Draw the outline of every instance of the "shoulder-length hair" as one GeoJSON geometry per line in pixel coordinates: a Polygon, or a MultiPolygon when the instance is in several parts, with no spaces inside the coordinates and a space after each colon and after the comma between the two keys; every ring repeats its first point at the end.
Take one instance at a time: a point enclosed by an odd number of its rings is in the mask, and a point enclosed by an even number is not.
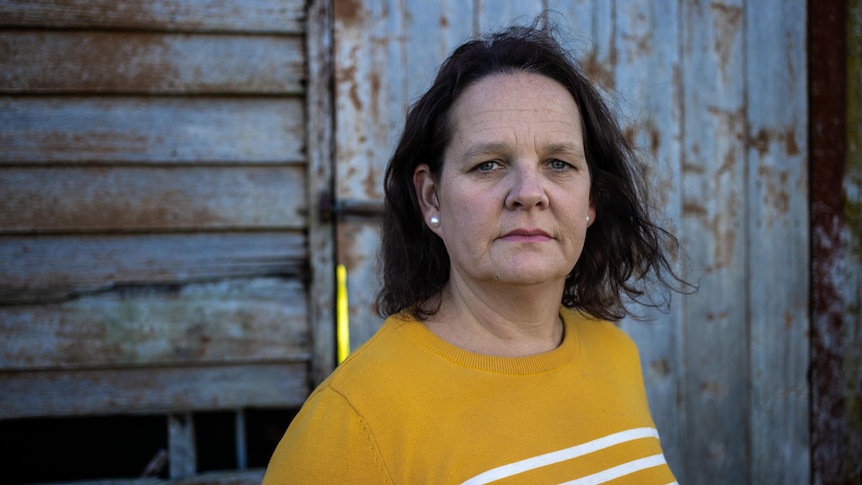
{"type": "Polygon", "coordinates": [[[419,164],[427,164],[433,177],[440,177],[444,152],[453,135],[451,113],[453,105],[466,88],[486,77],[497,74],[527,72],[545,76],[560,83],[573,97],[581,113],[586,157],[591,177],[590,198],[598,216],[587,232],[582,254],[566,279],[561,304],[601,319],[617,320],[629,315],[624,298],[637,301],[646,295],[651,282],[659,282],[669,288],[667,273],[677,282],[686,284],[673,273],[665,253],[678,247],[675,236],[651,222],[645,184],[634,153],[602,97],[576,62],[547,30],[535,26],[518,26],[460,45],[441,66],[432,86],[409,110],[404,129],[385,173],[385,208],[382,232],[381,257],[383,286],[377,297],[378,313],[384,317],[407,310],[420,319],[434,314],[439,308],[439,294],[449,278],[450,261],[442,240],[425,225],[413,183],[414,170],[419,164]]]}

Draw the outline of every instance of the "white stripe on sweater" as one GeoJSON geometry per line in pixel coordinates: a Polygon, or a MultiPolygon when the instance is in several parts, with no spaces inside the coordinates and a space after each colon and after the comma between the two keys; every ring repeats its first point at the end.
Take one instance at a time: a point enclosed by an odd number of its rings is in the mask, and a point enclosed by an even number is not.
{"type": "MultiPolygon", "coordinates": [[[[585,443],[561,450],[537,456],[495,468],[482,473],[466,481],[461,485],[478,485],[488,483],[515,475],[531,470],[572,459],[627,442],[650,437],[658,439],[658,432],[653,427],[643,427],[619,432],[585,443]]],[[[664,461],[663,455],[655,455],[660,457],[664,461]]],[[[614,470],[620,467],[615,467],[608,470],[614,470]]]]}

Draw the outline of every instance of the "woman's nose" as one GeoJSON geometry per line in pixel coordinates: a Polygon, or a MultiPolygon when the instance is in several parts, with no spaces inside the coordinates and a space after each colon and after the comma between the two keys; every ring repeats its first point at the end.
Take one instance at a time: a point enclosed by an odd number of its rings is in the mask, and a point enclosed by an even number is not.
{"type": "Polygon", "coordinates": [[[517,209],[529,209],[535,207],[547,207],[549,201],[544,187],[542,178],[537,168],[532,168],[521,167],[511,172],[510,178],[511,186],[506,201],[506,207],[512,210],[517,209]]]}

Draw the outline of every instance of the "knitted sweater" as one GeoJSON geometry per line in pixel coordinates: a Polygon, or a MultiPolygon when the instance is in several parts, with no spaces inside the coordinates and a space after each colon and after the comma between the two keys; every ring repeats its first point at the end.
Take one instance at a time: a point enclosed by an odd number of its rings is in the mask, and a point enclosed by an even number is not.
{"type": "Polygon", "coordinates": [[[676,482],[666,463],[647,404],[637,351],[630,338],[610,323],[587,319],[578,313],[562,309],[565,331],[563,343],[551,352],[520,358],[495,357],[467,352],[440,339],[418,321],[404,316],[390,316],[375,336],[355,352],[312,393],[288,429],[272,457],[263,485],[283,484],[488,483],[563,483],[666,484],[676,482]]]}

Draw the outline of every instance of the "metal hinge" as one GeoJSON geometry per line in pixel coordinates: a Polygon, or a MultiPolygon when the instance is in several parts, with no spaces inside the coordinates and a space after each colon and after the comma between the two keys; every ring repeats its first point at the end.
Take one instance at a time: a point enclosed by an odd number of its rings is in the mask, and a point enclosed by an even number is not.
{"type": "Polygon", "coordinates": [[[331,222],[334,220],[342,220],[346,218],[367,218],[378,219],[382,217],[384,210],[384,205],[383,201],[365,201],[349,199],[344,199],[334,200],[332,194],[327,192],[322,192],[319,201],[319,214],[322,221],[327,222],[331,222]]]}

